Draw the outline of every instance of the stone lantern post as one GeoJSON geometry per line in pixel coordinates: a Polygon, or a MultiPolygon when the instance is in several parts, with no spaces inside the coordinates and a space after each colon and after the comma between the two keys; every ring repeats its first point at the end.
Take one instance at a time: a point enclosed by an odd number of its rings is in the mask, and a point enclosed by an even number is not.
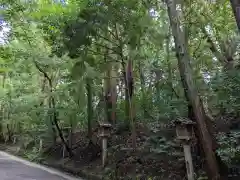
{"type": "Polygon", "coordinates": [[[183,118],[179,118],[173,123],[175,123],[177,139],[183,144],[184,153],[186,166],[188,180],[194,180],[194,172],[192,159],[191,150],[191,141],[193,140],[194,134],[193,125],[196,124],[192,121],[188,119],[183,118]]]}
{"type": "Polygon", "coordinates": [[[101,124],[100,122],[99,137],[101,137],[102,141],[102,166],[105,167],[107,160],[107,142],[108,138],[110,135],[110,131],[112,126],[111,124],[102,122],[101,124]]]}

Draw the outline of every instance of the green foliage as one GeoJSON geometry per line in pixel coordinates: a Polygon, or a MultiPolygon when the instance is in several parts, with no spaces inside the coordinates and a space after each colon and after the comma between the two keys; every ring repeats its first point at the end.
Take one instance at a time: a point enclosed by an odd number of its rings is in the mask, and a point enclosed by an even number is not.
{"type": "Polygon", "coordinates": [[[221,147],[218,151],[219,155],[223,158],[223,160],[229,164],[239,164],[240,160],[240,150],[239,141],[238,143],[240,136],[240,132],[236,131],[238,132],[233,132],[227,135],[223,134],[219,134],[218,137],[219,145],[220,143],[221,147]]]}
{"type": "MultiPolygon", "coordinates": [[[[14,137],[23,143],[24,149],[27,149],[24,156],[32,160],[37,158],[42,151],[37,144],[41,141],[48,146],[53,145],[54,127],[51,120],[57,113],[57,120],[61,129],[83,129],[87,128],[88,113],[87,104],[86,79],[91,78],[92,84],[93,124],[105,118],[105,103],[103,99],[104,89],[103,80],[110,69],[106,68],[110,63],[115,75],[111,79],[116,79],[117,98],[116,107],[117,123],[121,123],[125,118],[126,105],[123,72],[129,59],[133,61],[134,91],[134,97],[132,102],[137,122],[142,122],[146,124],[152,122],[163,123],[173,119],[178,116],[187,116],[187,105],[175,55],[174,43],[169,30],[169,21],[165,3],[153,1],[149,2],[135,0],[91,1],[80,1],[70,0],[64,4],[41,0],[28,2],[3,0],[0,5],[5,6],[0,12],[1,15],[8,24],[11,30],[8,36],[8,42],[0,45],[0,121],[1,133],[6,141],[14,137]],[[55,107],[48,104],[53,97],[55,101],[55,107]]],[[[220,54],[229,55],[234,58],[234,63],[238,64],[238,46],[239,38],[236,34],[234,21],[228,1],[219,1],[219,3],[211,3],[203,1],[197,1],[190,4],[186,0],[183,4],[181,20],[188,32],[189,50],[192,59],[190,63],[193,70],[193,76],[200,94],[207,108],[215,113],[223,109],[228,112],[238,113],[240,109],[240,74],[237,67],[226,71],[222,69],[225,65],[212,49],[211,45],[201,29],[206,28],[213,43],[220,54]],[[205,78],[207,73],[210,79],[205,78]]],[[[223,135],[218,136],[222,149],[218,152],[229,163],[239,158],[238,145],[233,151],[227,147],[236,141],[238,134],[234,133],[230,138],[223,135]]],[[[155,137],[148,140],[153,152],[171,152],[172,143],[163,138],[155,137]]]]}
{"type": "Polygon", "coordinates": [[[238,70],[239,69],[237,69],[232,70],[227,73],[221,74],[216,76],[213,82],[212,87],[214,92],[216,92],[216,105],[230,113],[234,113],[237,114],[237,113],[240,109],[240,96],[238,92],[239,92],[240,88],[240,83],[239,78],[240,80],[240,74],[238,70]],[[224,84],[224,86],[221,85],[224,84]]]}

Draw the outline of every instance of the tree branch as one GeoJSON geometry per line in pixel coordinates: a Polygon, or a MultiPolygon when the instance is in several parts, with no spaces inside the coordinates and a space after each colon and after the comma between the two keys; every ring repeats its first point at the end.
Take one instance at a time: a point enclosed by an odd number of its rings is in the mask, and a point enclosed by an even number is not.
{"type": "Polygon", "coordinates": [[[207,32],[205,28],[204,27],[202,28],[201,29],[204,35],[204,39],[205,38],[207,39],[207,43],[210,45],[210,49],[211,51],[219,61],[225,64],[226,62],[227,64],[227,60],[226,59],[217,48],[215,44],[208,33],[207,32]]]}
{"type": "Polygon", "coordinates": [[[49,82],[50,86],[52,86],[52,81],[50,77],[48,75],[40,66],[35,60],[34,63],[36,67],[39,71],[40,72],[44,75],[44,76],[49,82]]]}
{"type": "Polygon", "coordinates": [[[103,45],[98,43],[94,43],[92,44],[106,49],[113,52],[114,53],[118,55],[120,55],[120,52],[117,51],[105,45],[103,45]]]}
{"type": "Polygon", "coordinates": [[[103,39],[117,46],[118,47],[120,47],[118,44],[103,36],[99,34],[97,34],[98,37],[103,39]]]}

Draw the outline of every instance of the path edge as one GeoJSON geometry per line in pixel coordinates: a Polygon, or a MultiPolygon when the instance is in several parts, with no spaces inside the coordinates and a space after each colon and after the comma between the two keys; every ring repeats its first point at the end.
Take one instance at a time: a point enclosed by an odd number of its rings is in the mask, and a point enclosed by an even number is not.
{"type": "Polygon", "coordinates": [[[46,166],[38,164],[34,162],[31,162],[22,158],[11,154],[4,151],[0,151],[0,155],[7,157],[12,160],[19,162],[25,165],[39,169],[40,169],[47,172],[51,174],[57,175],[66,179],[67,180],[83,180],[85,179],[75,177],[68,173],[64,173],[56,169],[46,166]]]}

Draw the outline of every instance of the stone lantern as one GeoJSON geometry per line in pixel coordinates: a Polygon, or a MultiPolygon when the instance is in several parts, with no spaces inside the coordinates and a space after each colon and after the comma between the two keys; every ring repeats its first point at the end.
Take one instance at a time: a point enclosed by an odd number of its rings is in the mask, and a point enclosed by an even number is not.
{"type": "Polygon", "coordinates": [[[193,139],[194,135],[194,131],[193,127],[195,123],[192,121],[188,119],[184,118],[180,118],[175,121],[175,123],[177,139],[183,141],[189,141],[193,139]]]}
{"type": "Polygon", "coordinates": [[[100,125],[99,131],[98,133],[102,140],[102,166],[105,167],[107,159],[107,143],[108,137],[109,137],[111,133],[111,129],[112,125],[108,123],[102,122],[98,125],[100,125]]]}
{"type": "Polygon", "coordinates": [[[193,140],[194,136],[194,131],[193,127],[195,123],[192,121],[188,119],[184,118],[179,118],[173,123],[175,123],[177,139],[183,144],[184,153],[186,166],[188,180],[194,180],[194,172],[192,159],[191,150],[191,141],[193,140]]]}

